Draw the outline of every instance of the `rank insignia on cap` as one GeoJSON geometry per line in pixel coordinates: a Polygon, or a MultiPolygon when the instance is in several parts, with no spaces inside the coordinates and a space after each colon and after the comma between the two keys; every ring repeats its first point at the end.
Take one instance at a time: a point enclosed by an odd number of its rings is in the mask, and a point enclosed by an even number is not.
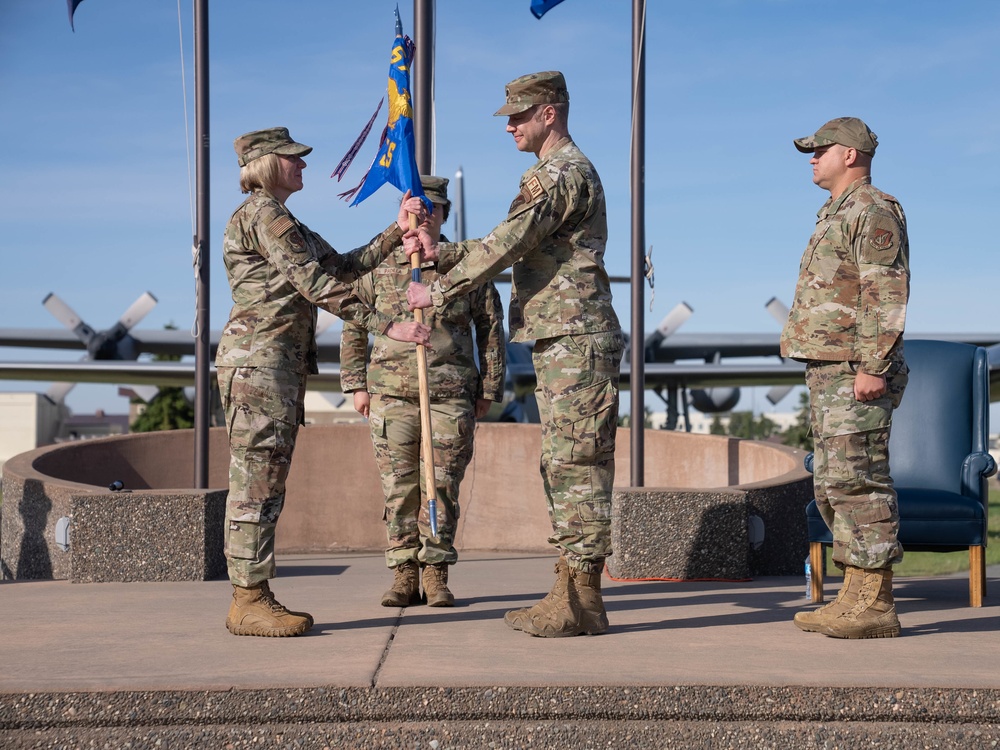
{"type": "Polygon", "coordinates": [[[883,228],[879,228],[874,231],[869,239],[869,243],[875,250],[887,250],[891,248],[893,244],[893,232],[883,228]]]}

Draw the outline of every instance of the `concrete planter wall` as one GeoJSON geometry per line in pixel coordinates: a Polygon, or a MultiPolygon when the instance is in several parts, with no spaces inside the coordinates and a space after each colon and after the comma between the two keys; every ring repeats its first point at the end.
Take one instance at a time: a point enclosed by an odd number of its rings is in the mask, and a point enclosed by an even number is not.
{"type": "MultiPolygon", "coordinates": [[[[193,430],[129,435],[45,447],[9,459],[3,467],[4,502],[0,519],[0,561],[5,579],[69,579],[74,581],[193,580],[223,576],[222,530],[228,470],[228,445],[223,429],[210,431],[209,491],[193,490],[193,430]],[[61,518],[68,528],[69,546],[64,550],[56,537],[61,518]],[[122,481],[124,492],[108,492],[109,483],[122,481]]],[[[800,572],[806,551],[803,509],[811,492],[809,477],[801,467],[801,452],[770,444],[651,430],[646,432],[646,488],[629,488],[629,433],[619,431],[616,507],[612,528],[615,551],[610,571],[619,577],[732,578],[800,572]],[[753,515],[763,519],[767,532],[762,545],[751,550],[746,520],[753,515]]],[[[366,424],[305,426],[300,432],[277,536],[278,553],[377,550],[384,549],[383,500],[366,424]]],[[[476,454],[463,483],[457,545],[459,549],[550,553],[550,528],[538,466],[540,431],[538,425],[489,423],[477,427],[476,454]]]]}

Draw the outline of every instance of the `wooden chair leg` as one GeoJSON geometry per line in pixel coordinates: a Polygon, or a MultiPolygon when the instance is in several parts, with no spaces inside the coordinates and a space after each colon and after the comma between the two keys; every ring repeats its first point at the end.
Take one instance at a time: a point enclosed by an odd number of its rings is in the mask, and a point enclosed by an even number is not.
{"type": "Polygon", "coordinates": [[[985,560],[984,547],[980,546],[970,546],[969,550],[970,558],[970,607],[981,607],[984,594],[985,594],[985,560]]]}
{"type": "Polygon", "coordinates": [[[822,543],[816,542],[810,542],[811,593],[811,601],[814,603],[820,603],[824,601],[823,586],[823,573],[825,553],[822,543]]]}

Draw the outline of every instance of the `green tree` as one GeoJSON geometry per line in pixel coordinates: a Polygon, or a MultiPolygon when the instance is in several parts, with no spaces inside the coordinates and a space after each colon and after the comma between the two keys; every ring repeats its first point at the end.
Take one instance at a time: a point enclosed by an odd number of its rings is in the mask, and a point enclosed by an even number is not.
{"type": "Polygon", "coordinates": [[[751,412],[747,411],[731,412],[728,430],[728,434],[735,437],[763,440],[777,433],[778,429],[777,424],[764,415],[756,416],[751,412]]]}
{"type": "Polygon", "coordinates": [[[728,435],[726,428],[722,423],[721,418],[718,414],[715,414],[710,425],[709,433],[713,435],[728,435]]]}
{"type": "Polygon", "coordinates": [[[808,451],[813,451],[813,437],[810,424],[810,410],[809,395],[807,391],[803,391],[800,396],[800,407],[795,424],[782,433],[782,442],[786,445],[808,451]]]}
{"type": "Polygon", "coordinates": [[[144,432],[192,428],[194,424],[194,409],[183,393],[183,389],[174,387],[160,389],[159,392],[130,426],[131,432],[144,432]]]}
{"type": "MultiPolygon", "coordinates": [[[[186,398],[181,387],[161,388],[157,394],[130,426],[131,432],[145,432],[192,428],[194,424],[194,407],[186,398]]],[[[153,361],[180,361],[180,355],[154,355],[153,361]]],[[[166,324],[165,330],[177,330],[173,324],[166,324]]]]}

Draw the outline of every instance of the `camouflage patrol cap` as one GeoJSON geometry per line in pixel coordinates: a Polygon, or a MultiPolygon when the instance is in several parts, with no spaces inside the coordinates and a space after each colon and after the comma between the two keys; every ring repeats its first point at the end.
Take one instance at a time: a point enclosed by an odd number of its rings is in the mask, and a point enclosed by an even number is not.
{"type": "Polygon", "coordinates": [[[547,71],[522,76],[508,83],[505,89],[506,95],[506,104],[496,112],[494,116],[507,116],[521,113],[538,104],[552,104],[569,102],[569,96],[564,77],[562,73],[557,71],[547,71]]]}
{"type": "Polygon", "coordinates": [[[235,139],[234,145],[240,167],[246,166],[250,162],[267,154],[274,153],[282,155],[304,156],[311,152],[312,148],[296,142],[290,138],[288,129],[283,127],[276,127],[247,133],[235,139]]]}
{"type": "Polygon", "coordinates": [[[812,153],[818,148],[834,144],[839,144],[850,148],[854,148],[869,155],[874,155],[878,142],[877,137],[862,120],[852,117],[842,117],[833,119],[822,126],[814,135],[797,139],[793,142],[797,149],[804,153],[812,153]]]}
{"type": "Polygon", "coordinates": [[[451,204],[447,193],[448,179],[436,176],[420,175],[421,183],[425,196],[433,203],[449,207],[451,204]]]}

